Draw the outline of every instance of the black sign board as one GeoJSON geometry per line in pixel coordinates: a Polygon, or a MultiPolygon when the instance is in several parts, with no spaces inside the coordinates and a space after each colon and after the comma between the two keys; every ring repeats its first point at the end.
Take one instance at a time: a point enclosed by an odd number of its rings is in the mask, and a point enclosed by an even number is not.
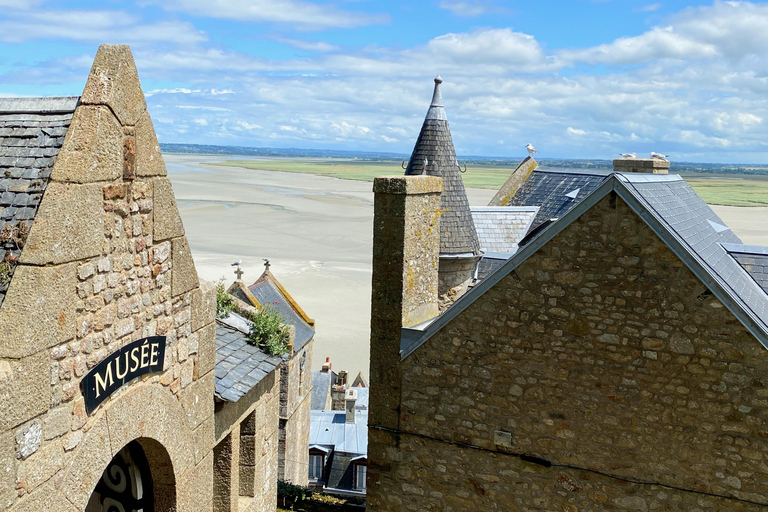
{"type": "Polygon", "coordinates": [[[137,377],[147,373],[162,371],[163,367],[166,343],[166,336],[153,336],[134,341],[111,354],[97,365],[82,378],[82,388],[87,415],[90,415],[94,409],[114,392],[126,383],[137,377]]]}

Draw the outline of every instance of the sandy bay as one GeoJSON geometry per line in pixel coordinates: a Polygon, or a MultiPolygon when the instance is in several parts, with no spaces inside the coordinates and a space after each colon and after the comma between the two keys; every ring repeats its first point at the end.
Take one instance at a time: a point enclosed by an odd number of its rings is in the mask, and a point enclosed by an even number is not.
{"type": "MultiPolygon", "coordinates": [[[[332,356],[334,370],[363,371],[368,377],[373,197],[371,182],[347,180],[309,174],[258,170],[210,165],[229,157],[196,155],[164,155],[200,278],[215,281],[224,276],[227,286],[235,279],[231,262],[241,259],[247,285],[256,280],[263,270],[264,258],[270,259],[272,271],[307,313],[318,322],[312,366],[317,369],[326,356],[332,356]]],[[[768,208],[713,206],[718,215],[748,244],[768,245],[768,208]]],[[[471,205],[486,205],[494,193],[492,189],[467,189],[471,205]]],[[[395,163],[390,174],[399,174],[403,171],[395,163]]]]}

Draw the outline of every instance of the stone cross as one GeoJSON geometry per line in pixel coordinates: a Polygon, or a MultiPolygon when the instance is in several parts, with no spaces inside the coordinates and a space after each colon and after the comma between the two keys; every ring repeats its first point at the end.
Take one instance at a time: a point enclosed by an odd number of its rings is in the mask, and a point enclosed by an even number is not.
{"type": "Polygon", "coordinates": [[[240,281],[244,272],[241,269],[240,265],[238,265],[236,266],[235,275],[237,276],[237,280],[240,281]]]}

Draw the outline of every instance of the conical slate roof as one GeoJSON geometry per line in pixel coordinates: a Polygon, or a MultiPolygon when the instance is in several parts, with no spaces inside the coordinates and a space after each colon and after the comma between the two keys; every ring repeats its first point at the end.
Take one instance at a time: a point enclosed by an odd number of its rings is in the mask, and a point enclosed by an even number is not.
{"type": "Polygon", "coordinates": [[[441,208],[444,212],[440,219],[441,235],[440,255],[479,254],[479,243],[462,179],[443,104],[440,86],[443,79],[439,76],[434,79],[435,87],[432,101],[411,156],[405,174],[410,175],[419,175],[424,174],[442,177],[444,189],[441,196],[441,208]]]}

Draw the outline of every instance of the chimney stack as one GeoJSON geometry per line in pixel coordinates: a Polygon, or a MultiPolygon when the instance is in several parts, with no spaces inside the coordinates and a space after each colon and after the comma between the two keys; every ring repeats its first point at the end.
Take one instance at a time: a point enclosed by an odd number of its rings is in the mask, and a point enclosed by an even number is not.
{"type": "Polygon", "coordinates": [[[668,174],[670,163],[668,160],[657,159],[625,158],[613,159],[614,171],[622,173],[643,173],[664,174],[668,174]]]}
{"type": "Polygon", "coordinates": [[[338,372],[336,383],[332,386],[331,397],[332,401],[331,408],[333,410],[344,410],[344,405],[346,389],[347,379],[348,375],[346,370],[342,370],[338,372]]]}
{"type": "Polygon", "coordinates": [[[370,396],[369,425],[392,428],[397,428],[399,417],[400,378],[400,350],[401,328],[412,326],[438,316],[438,276],[440,245],[440,204],[442,188],[442,178],[424,175],[420,176],[398,176],[377,178],[374,182],[374,224],[371,326],[370,396]]]}
{"type": "Polygon", "coordinates": [[[351,388],[346,391],[345,400],[346,423],[355,423],[355,409],[356,401],[358,396],[358,392],[356,388],[351,388]]]}
{"type": "Polygon", "coordinates": [[[323,373],[327,373],[331,371],[332,365],[330,361],[330,357],[326,357],[326,359],[322,366],[321,370],[323,373]]]}

